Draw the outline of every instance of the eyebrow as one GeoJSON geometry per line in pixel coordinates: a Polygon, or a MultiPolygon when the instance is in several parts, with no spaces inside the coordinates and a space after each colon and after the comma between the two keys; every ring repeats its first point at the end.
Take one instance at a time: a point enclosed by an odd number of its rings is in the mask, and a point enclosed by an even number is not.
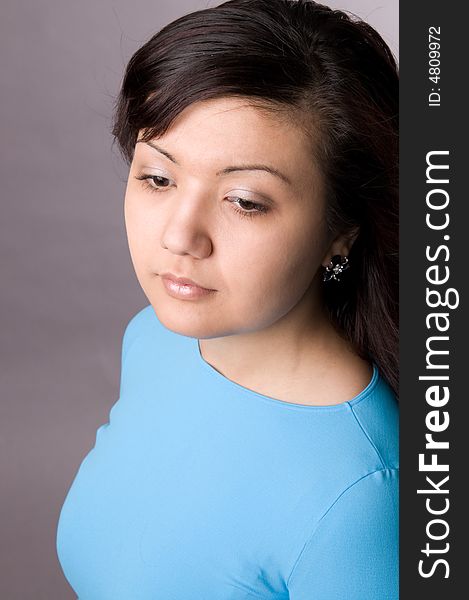
{"type": "MultiPolygon", "coordinates": [[[[265,171],[279,178],[289,185],[292,185],[290,178],[277,169],[268,165],[260,164],[247,164],[241,165],[229,166],[217,172],[216,175],[218,176],[231,173],[232,172],[249,170],[247,171],[260,170],[265,171]]],[[[165,156],[174,163],[180,166],[180,163],[175,158],[175,157],[168,152],[151,141],[143,142],[143,140],[137,140],[137,143],[144,143],[165,156]]]]}

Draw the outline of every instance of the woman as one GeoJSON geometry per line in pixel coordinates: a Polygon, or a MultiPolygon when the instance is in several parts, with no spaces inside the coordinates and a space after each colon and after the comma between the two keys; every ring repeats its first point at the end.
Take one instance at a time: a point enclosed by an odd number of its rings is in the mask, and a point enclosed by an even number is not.
{"type": "Polygon", "coordinates": [[[125,219],[130,251],[137,278],[150,303],[130,319],[123,337],[120,397],[111,410],[110,421],[98,428],[96,443],[81,465],[60,514],[56,548],[65,574],[80,599],[192,599],[394,600],[398,598],[398,215],[397,192],[398,76],[395,62],[386,44],[369,25],[309,0],[231,0],[216,7],[194,12],[167,25],[134,54],[128,65],[116,107],[113,133],[130,167],[125,199],[125,219]]]}

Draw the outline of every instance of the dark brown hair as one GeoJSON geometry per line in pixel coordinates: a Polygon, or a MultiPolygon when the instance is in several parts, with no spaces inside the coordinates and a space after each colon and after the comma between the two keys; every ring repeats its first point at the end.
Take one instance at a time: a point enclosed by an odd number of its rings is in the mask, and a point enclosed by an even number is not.
{"type": "Polygon", "coordinates": [[[350,268],[343,273],[340,282],[330,281],[323,285],[323,298],[332,322],[362,358],[374,361],[397,396],[399,379],[398,310],[398,72],[395,60],[388,46],[372,27],[356,17],[309,0],[230,0],[217,6],[190,13],[165,26],[133,55],[127,66],[115,108],[112,132],[126,161],[130,164],[139,131],[145,129],[144,141],[163,135],[180,112],[194,102],[206,99],[234,96],[250,99],[260,108],[300,116],[311,126],[312,158],[319,162],[326,186],[327,224],[333,234],[359,232],[348,256],[350,268]]]}

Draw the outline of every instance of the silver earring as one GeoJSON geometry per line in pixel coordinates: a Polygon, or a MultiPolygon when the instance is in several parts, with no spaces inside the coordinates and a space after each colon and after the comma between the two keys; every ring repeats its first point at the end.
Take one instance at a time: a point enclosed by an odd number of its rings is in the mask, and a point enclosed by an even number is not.
{"type": "Polygon", "coordinates": [[[323,275],[323,281],[329,281],[333,279],[337,281],[340,281],[339,275],[345,270],[349,267],[349,262],[347,256],[335,255],[331,259],[329,265],[325,267],[325,271],[323,275]]]}

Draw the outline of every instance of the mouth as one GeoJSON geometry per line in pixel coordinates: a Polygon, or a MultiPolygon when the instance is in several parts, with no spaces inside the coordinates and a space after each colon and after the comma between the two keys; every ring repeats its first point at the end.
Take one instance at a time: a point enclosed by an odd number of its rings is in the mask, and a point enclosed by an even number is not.
{"type": "Polygon", "coordinates": [[[180,299],[194,299],[208,296],[213,294],[216,290],[203,287],[192,280],[184,277],[178,277],[170,273],[162,273],[160,276],[166,290],[170,296],[180,299]]]}

